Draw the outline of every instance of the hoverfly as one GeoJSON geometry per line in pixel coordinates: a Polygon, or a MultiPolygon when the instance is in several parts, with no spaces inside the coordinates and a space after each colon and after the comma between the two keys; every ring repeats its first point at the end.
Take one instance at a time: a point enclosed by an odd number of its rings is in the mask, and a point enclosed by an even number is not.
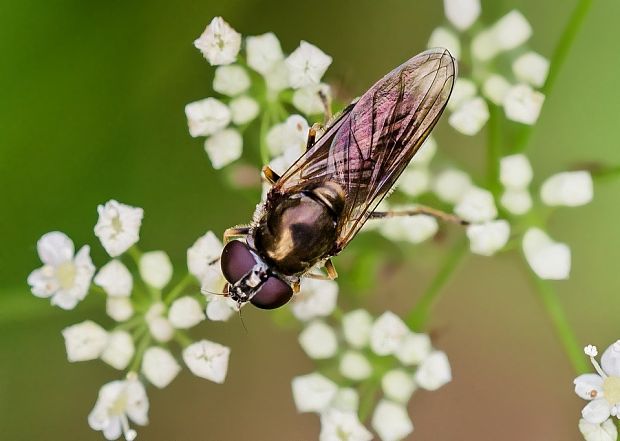
{"type": "Polygon", "coordinates": [[[457,70],[456,61],[446,49],[432,49],[415,56],[383,77],[355,102],[346,107],[317,140],[315,128],[310,130],[306,152],[280,177],[268,167],[263,168],[264,177],[272,184],[265,201],[258,205],[251,225],[227,229],[224,235],[225,246],[221,256],[221,269],[228,283],[224,294],[237,302],[239,307],[248,302],[260,308],[271,309],[284,305],[298,291],[301,277],[336,278],[337,274],[330,258],[340,253],[370,218],[426,213],[458,222],[455,217],[432,209],[421,208],[400,213],[375,211],[378,204],[388,193],[438,121],[451,94],[457,70]],[[321,266],[325,268],[327,276],[316,274],[311,271],[321,266]]]}

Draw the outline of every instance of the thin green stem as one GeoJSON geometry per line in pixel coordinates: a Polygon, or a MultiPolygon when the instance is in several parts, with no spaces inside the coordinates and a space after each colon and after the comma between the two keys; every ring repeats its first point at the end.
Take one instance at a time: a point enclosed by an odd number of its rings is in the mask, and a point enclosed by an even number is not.
{"type": "Polygon", "coordinates": [[[368,419],[376,401],[376,397],[378,393],[380,385],[380,380],[373,379],[364,384],[360,389],[360,403],[358,413],[359,419],[361,422],[365,422],[368,419]]]}
{"type": "MultiPolygon", "coordinates": [[[[544,84],[540,91],[546,96],[550,95],[555,85],[561,69],[565,62],[571,47],[592,5],[593,0],[580,0],[573,12],[556,46],[550,61],[549,73],[544,84]]],[[[525,126],[515,144],[515,151],[520,152],[524,150],[528,145],[534,129],[535,125],[525,126]]]]}
{"type": "Polygon", "coordinates": [[[493,103],[489,103],[489,119],[487,131],[488,135],[487,146],[487,174],[486,178],[488,187],[496,199],[499,197],[501,190],[499,179],[499,163],[502,153],[502,133],[501,120],[502,116],[501,109],[493,103]]]}
{"type": "Polygon", "coordinates": [[[555,331],[556,335],[559,339],[565,352],[568,357],[573,368],[577,374],[585,373],[590,371],[590,367],[584,354],[582,348],[573,332],[555,291],[550,283],[538,277],[528,269],[535,288],[550,319],[555,331]]]}
{"type": "Polygon", "coordinates": [[[149,345],[151,341],[151,335],[145,327],[146,332],[143,334],[141,334],[141,339],[136,349],[136,354],[135,352],[134,358],[128,372],[138,372],[142,361],[143,356],[149,345]]]}
{"type": "Polygon", "coordinates": [[[267,130],[269,125],[270,115],[270,111],[264,111],[261,115],[260,127],[259,140],[260,153],[261,159],[263,165],[267,165],[269,162],[269,154],[267,145],[266,140],[267,130]]]}
{"type": "Polygon", "coordinates": [[[430,313],[438,300],[443,289],[447,284],[466,254],[467,250],[467,243],[465,239],[461,238],[454,248],[450,251],[444,263],[435,277],[427,289],[409,313],[405,321],[409,327],[417,331],[424,330],[430,317],[430,313]]]}
{"type": "Polygon", "coordinates": [[[180,330],[176,330],[174,334],[174,338],[181,347],[184,348],[188,346],[193,342],[191,338],[185,333],[180,330]]]}
{"type": "Polygon", "coordinates": [[[170,290],[165,299],[164,303],[168,306],[181,294],[182,294],[186,287],[195,280],[194,276],[189,273],[183,277],[175,287],[170,290]]]}

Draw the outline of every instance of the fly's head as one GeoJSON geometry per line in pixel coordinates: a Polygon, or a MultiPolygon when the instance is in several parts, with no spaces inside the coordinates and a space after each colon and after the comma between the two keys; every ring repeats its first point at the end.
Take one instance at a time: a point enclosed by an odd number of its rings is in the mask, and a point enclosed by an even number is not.
{"type": "Polygon", "coordinates": [[[227,295],[237,303],[239,308],[248,302],[261,309],[275,309],[287,303],[293,295],[293,291],[290,285],[275,274],[263,260],[245,243],[234,239],[223,248],[221,259],[221,266],[223,274],[228,282],[227,295]]]}

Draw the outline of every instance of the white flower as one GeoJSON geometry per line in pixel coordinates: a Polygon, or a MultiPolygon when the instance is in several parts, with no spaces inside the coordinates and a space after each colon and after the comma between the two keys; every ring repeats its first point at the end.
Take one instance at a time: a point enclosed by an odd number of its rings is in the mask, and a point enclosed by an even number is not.
{"type": "Polygon", "coordinates": [[[321,414],[321,429],[319,441],[371,441],[373,437],[371,433],[361,423],[356,413],[352,411],[343,411],[336,409],[331,409],[321,414]]]}
{"type": "Polygon", "coordinates": [[[168,315],[168,319],[173,326],[178,329],[187,329],[196,325],[206,318],[203,312],[201,304],[195,299],[189,296],[185,296],[175,300],[170,307],[168,315]]]}
{"type": "Polygon", "coordinates": [[[521,215],[526,213],[532,208],[532,200],[529,192],[527,189],[517,190],[508,189],[501,195],[500,202],[503,207],[511,213],[517,215],[521,215]]]}
{"type": "Polygon", "coordinates": [[[422,388],[426,390],[433,391],[438,389],[452,380],[451,368],[447,357],[445,353],[441,351],[434,351],[424,360],[415,373],[414,378],[415,382],[422,388]]]}
{"type": "Polygon", "coordinates": [[[158,303],[154,303],[145,314],[145,318],[150,332],[154,339],[160,342],[167,342],[171,340],[175,331],[169,320],[165,317],[163,315],[165,311],[165,305],[160,302],[158,303]]]}
{"type": "Polygon", "coordinates": [[[142,371],[149,382],[159,388],[165,388],[174,379],[181,369],[181,368],[177,362],[169,351],[160,347],[152,346],[147,349],[142,360],[142,371]]]}
{"type": "Polygon", "coordinates": [[[413,425],[404,406],[384,399],[379,402],[374,411],[371,424],[373,428],[378,434],[382,441],[398,441],[403,439],[413,431],[413,425]]]}
{"type": "Polygon", "coordinates": [[[230,298],[219,295],[211,294],[206,295],[207,300],[206,315],[209,320],[214,321],[226,321],[239,310],[236,302],[230,298]]]}
{"type": "Polygon", "coordinates": [[[607,420],[610,416],[617,416],[620,412],[620,341],[617,341],[608,347],[601,357],[601,363],[599,364],[594,357],[596,351],[586,350],[586,354],[590,354],[590,359],[597,373],[595,374],[583,374],[577,377],[574,381],[576,394],[582,398],[591,401],[582,409],[582,416],[588,423],[595,424],[600,424],[607,420]]]}
{"type": "Polygon", "coordinates": [[[339,369],[340,373],[346,378],[356,381],[361,381],[369,377],[372,373],[372,366],[366,357],[360,352],[351,350],[347,350],[340,358],[339,369]]]}
{"type": "Polygon", "coordinates": [[[428,167],[428,166],[435,155],[437,151],[437,143],[434,137],[429,136],[422,144],[412,160],[411,163],[415,168],[419,168],[428,167]]]}
{"type": "Polygon", "coordinates": [[[486,123],[489,117],[488,107],[485,100],[480,97],[476,97],[466,101],[460,105],[460,107],[450,115],[448,122],[454,129],[466,135],[471,136],[476,135],[486,123]]]}
{"type": "Polygon", "coordinates": [[[420,214],[413,216],[401,216],[384,219],[380,227],[381,233],[392,241],[406,240],[412,243],[417,244],[433,237],[437,232],[439,227],[436,218],[425,214],[420,214]]]}
{"type": "Polygon", "coordinates": [[[138,207],[134,207],[118,202],[115,200],[110,200],[103,205],[99,205],[97,209],[99,216],[98,221],[94,228],[95,235],[99,238],[103,246],[111,257],[115,257],[122,254],[139,240],[139,232],[143,216],[143,209],[138,207]]]}
{"type": "Polygon", "coordinates": [[[471,45],[471,50],[474,58],[483,61],[488,61],[501,51],[492,29],[488,29],[480,32],[473,38],[471,45]]]}
{"type": "Polygon", "coordinates": [[[205,99],[190,103],[185,106],[185,113],[187,118],[190,135],[193,137],[202,136],[208,136],[213,134],[226,127],[229,123],[231,119],[231,113],[228,107],[220,101],[210,97],[205,99]]]}
{"type": "Polygon", "coordinates": [[[230,353],[230,348],[207,340],[201,340],[190,345],[183,350],[183,358],[190,371],[195,375],[220,384],[224,382],[227,372],[230,353]]]}
{"type": "Polygon", "coordinates": [[[290,115],[285,122],[273,126],[268,132],[266,136],[266,142],[270,152],[273,156],[281,154],[291,147],[297,147],[301,149],[305,148],[307,141],[309,127],[305,118],[300,115],[290,115]]]}
{"type": "Polygon", "coordinates": [[[289,78],[289,71],[285,61],[280,61],[275,63],[272,69],[264,75],[265,82],[268,92],[268,98],[272,100],[277,98],[277,93],[282,90],[290,87],[289,78]]]}
{"type": "Polygon", "coordinates": [[[491,256],[504,247],[508,241],[510,234],[510,226],[508,222],[504,220],[497,220],[479,224],[468,225],[466,233],[469,239],[471,252],[477,254],[485,256],[491,256]]]}
{"type": "Polygon", "coordinates": [[[329,405],[330,409],[337,409],[341,411],[348,412],[357,412],[359,405],[359,395],[356,389],[349,387],[339,388],[335,396],[329,405]]]}
{"type": "Polygon", "coordinates": [[[355,348],[362,348],[368,344],[373,323],[373,318],[365,309],[358,309],[349,312],[344,315],[342,319],[342,327],[345,340],[351,346],[355,348]]]}
{"type": "Polygon", "coordinates": [[[219,239],[212,231],[208,231],[207,233],[197,239],[187,252],[187,263],[189,272],[201,281],[206,277],[210,267],[219,267],[219,260],[223,249],[223,245],[219,239]]]}
{"type": "Polygon", "coordinates": [[[601,424],[592,424],[582,418],[579,422],[579,429],[584,437],[585,441],[616,441],[618,437],[618,432],[615,424],[612,419],[608,419],[601,424]]]}
{"type": "Polygon", "coordinates": [[[246,38],[246,44],[247,62],[250,67],[256,71],[264,75],[271,71],[276,63],[284,59],[280,43],[274,33],[269,32],[258,36],[250,36],[246,38]]]}
{"type": "Polygon", "coordinates": [[[69,362],[86,361],[95,359],[99,357],[105,348],[108,342],[108,333],[100,326],[92,321],[88,320],[81,323],[73,325],[63,329],[62,334],[65,341],[67,356],[69,362]]]}
{"type": "Polygon", "coordinates": [[[329,85],[321,82],[320,84],[307,86],[296,90],[293,95],[292,102],[295,107],[303,113],[307,115],[314,115],[323,113],[325,109],[321,98],[319,92],[321,92],[329,99],[331,93],[329,85]]]}
{"type": "Polygon", "coordinates": [[[319,373],[312,373],[306,375],[294,377],[292,381],[292,390],[294,402],[296,407],[299,412],[320,412],[327,407],[337,394],[338,386],[333,382],[319,373]]]}
{"type": "Polygon", "coordinates": [[[462,197],[454,209],[454,212],[463,219],[473,223],[480,223],[492,220],[497,216],[497,209],[494,202],[493,195],[488,191],[484,189],[476,187],[471,187],[462,197]]]}
{"type": "Polygon", "coordinates": [[[518,57],[512,64],[513,71],[518,80],[524,82],[528,83],[536,87],[541,87],[544,85],[549,69],[549,61],[544,57],[536,52],[530,51],[518,57]]]}
{"type": "Polygon", "coordinates": [[[382,389],[385,397],[392,400],[405,405],[408,402],[416,387],[411,374],[402,369],[393,369],[384,374],[381,381],[382,389]]]}
{"type": "Polygon", "coordinates": [[[289,71],[289,79],[291,86],[295,89],[308,86],[319,83],[322,77],[332,61],[332,58],[313,45],[304,41],[300,41],[300,46],[287,57],[285,61],[289,71]]]}
{"type": "Polygon", "coordinates": [[[241,35],[237,32],[225,21],[220,17],[215,17],[202,33],[198,39],[194,41],[194,46],[201,51],[203,55],[211,65],[224,65],[233,63],[235,61],[241,45],[241,35]]]}
{"type": "Polygon", "coordinates": [[[500,181],[504,187],[512,189],[524,189],[529,185],[533,177],[533,171],[530,163],[527,157],[522,154],[514,154],[512,155],[503,157],[500,161],[500,181]]]}
{"type": "Polygon", "coordinates": [[[137,379],[131,378],[124,381],[114,381],[106,384],[100,389],[97,401],[88,418],[88,422],[91,428],[103,432],[104,437],[108,440],[117,440],[122,434],[127,441],[133,441],[137,435],[135,431],[129,428],[129,420],[139,425],[146,425],[148,421],[149,402],[143,385],[137,379]]]}
{"type": "Polygon", "coordinates": [[[444,8],[447,19],[460,31],[466,30],[476,21],[480,14],[481,11],[480,0],[444,0],[444,8]]]}
{"type": "Polygon", "coordinates": [[[447,104],[448,109],[452,111],[456,110],[460,106],[467,101],[477,96],[477,87],[475,83],[471,80],[466,78],[457,78],[454,84],[453,90],[450,96],[450,98],[447,104]]]}
{"type": "Polygon", "coordinates": [[[431,173],[426,169],[413,166],[408,166],[401,175],[398,181],[397,186],[398,190],[411,197],[414,198],[429,190],[431,178],[431,173]]]}
{"type": "Polygon", "coordinates": [[[439,27],[434,29],[430,36],[429,41],[427,45],[428,48],[444,48],[448,49],[451,54],[454,58],[459,59],[461,54],[461,46],[459,38],[450,30],[443,27],[439,27]]]}
{"type": "Polygon", "coordinates": [[[542,279],[558,280],[567,279],[569,276],[571,265],[571,254],[570,249],[566,244],[555,242],[543,231],[537,228],[531,228],[524,234],[522,245],[526,260],[534,272],[542,279]]]}
{"type": "Polygon", "coordinates": [[[235,98],[230,101],[229,105],[232,122],[236,125],[243,125],[248,123],[256,118],[261,110],[256,100],[248,96],[243,95],[235,98]]]}
{"type": "Polygon", "coordinates": [[[503,106],[507,118],[520,123],[532,125],[536,122],[539,116],[545,97],[542,93],[534,90],[528,85],[524,84],[517,84],[509,89],[504,97],[503,106]]]}
{"type": "Polygon", "coordinates": [[[305,353],[311,358],[316,359],[324,359],[329,358],[335,355],[338,349],[338,344],[336,335],[333,329],[322,321],[314,321],[306,326],[304,330],[300,333],[298,340],[305,353]]]}
{"type": "Polygon", "coordinates": [[[127,320],[132,316],[134,311],[133,306],[130,300],[126,297],[111,297],[109,296],[106,300],[106,314],[114,320],[120,322],[127,320]]]}
{"type": "Polygon", "coordinates": [[[110,296],[128,297],[133,289],[133,277],[125,265],[120,261],[116,259],[113,259],[101,268],[94,279],[94,283],[104,289],[105,292],[110,296]]]}
{"type": "Polygon", "coordinates": [[[378,355],[389,355],[394,353],[399,347],[410,332],[404,322],[395,314],[387,310],[375,321],[372,327],[370,337],[370,348],[378,355]]]}
{"type": "Polygon", "coordinates": [[[586,171],[573,171],[571,172],[564,172],[556,174],[548,178],[542,185],[540,194],[543,201],[546,205],[553,206],[570,206],[572,207],[584,205],[590,202],[593,197],[593,181],[590,173],[586,171]]]}
{"type": "Polygon", "coordinates": [[[452,204],[456,204],[472,186],[472,181],[468,174],[462,171],[455,169],[446,169],[436,175],[432,185],[433,192],[443,201],[452,204]]]}
{"type": "Polygon", "coordinates": [[[134,354],[135,350],[133,339],[129,333],[125,331],[113,331],[108,335],[107,344],[101,355],[101,359],[106,363],[118,370],[124,370],[129,364],[134,354]]]}
{"type": "Polygon", "coordinates": [[[501,50],[505,51],[513,49],[525,43],[530,37],[532,33],[532,29],[526,18],[518,10],[513,10],[498,20],[492,29],[492,33],[497,45],[501,50]]]}
{"type": "Polygon", "coordinates": [[[306,321],[319,317],[325,317],[331,314],[336,306],[338,295],[338,283],[328,280],[319,280],[304,278],[302,280],[300,292],[294,297],[291,303],[291,309],[294,316],[299,320],[306,321]]]}
{"type": "Polygon", "coordinates": [[[83,246],[74,257],[74,243],[62,232],[50,232],[42,236],[37,243],[37,249],[39,257],[44,265],[40,268],[32,271],[28,277],[28,283],[31,287],[31,291],[35,296],[44,298],[51,297],[51,303],[63,309],[73,309],[87,294],[95,269],[89,254],[89,246],[83,246]]]}
{"type": "Polygon", "coordinates": [[[243,141],[241,134],[237,130],[230,128],[220,131],[207,138],[204,145],[205,150],[211,162],[214,169],[220,169],[232,162],[240,158],[242,153],[243,141]]]}
{"type": "Polygon", "coordinates": [[[217,92],[231,97],[236,96],[246,91],[250,86],[250,78],[245,69],[237,65],[227,65],[216,68],[213,83],[213,89],[217,92]]]}
{"type": "Polygon", "coordinates": [[[432,349],[430,338],[427,334],[409,332],[403,339],[399,346],[397,348],[395,354],[396,358],[404,365],[416,365],[421,363],[430,353],[432,349]]]}
{"type": "Polygon", "coordinates": [[[482,87],[482,91],[483,95],[496,105],[500,106],[503,104],[504,98],[509,90],[511,86],[509,82],[502,76],[497,74],[492,74],[485,79],[482,87]]]}
{"type": "Polygon", "coordinates": [[[139,261],[139,270],[141,278],[149,285],[158,289],[164,288],[169,282],[172,276],[173,269],[169,256],[163,251],[150,251],[142,254],[139,261]]]}

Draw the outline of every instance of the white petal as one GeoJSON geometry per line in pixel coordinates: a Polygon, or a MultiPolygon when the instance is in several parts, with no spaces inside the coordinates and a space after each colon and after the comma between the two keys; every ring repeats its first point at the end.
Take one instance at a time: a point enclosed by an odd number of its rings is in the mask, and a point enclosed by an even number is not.
{"type": "Polygon", "coordinates": [[[523,238],[523,249],[527,262],[535,273],[542,279],[558,280],[567,279],[569,276],[571,265],[571,253],[569,248],[566,244],[555,242],[544,232],[537,228],[530,228],[525,234],[523,238]]]}
{"type": "Polygon", "coordinates": [[[165,388],[174,379],[179,372],[181,368],[180,366],[169,351],[159,347],[154,346],[147,349],[142,360],[142,371],[149,382],[159,388],[165,388]]]}
{"type": "Polygon", "coordinates": [[[448,122],[453,128],[463,134],[470,136],[476,135],[486,123],[489,117],[488,107],[485,100],[479,97],[475,97],[464,102],[450,115],[448,122]]]}
{"type": "Polygon", "coordinates": [[[289,80],[292,87],[296,89],[314,84],[318,84],[327,69],[332,62],[332,58],[313,45],[302,40],[298,48],[286,58],[286,64],[289,70],[289,80]]]}
{"type": "Polygon", "coordinates": [[[299,412],[320,412],[326,408],[336,395],[338,388],[336,384],[319,373],[309,374],[295,377],[292,381],[292,389],[294,402],[296,407],[299,412]]]}
{"type": "Polygon", "coordinates": [[[349,387],[340,388],[331,402],[329,406],[332,409],[337,409],[346,412],[357,412],[359,405],[359,395],[356,389],[349,387]]]}
{"type": "Polygon", "coordinates": [[[456,169],[446,169],[435,176],[432,186],[434,193],[443,201],[452,204],[458,203],[463,196],[472,186],[471,179],[467,173],[456,169]]]}
{"type": "Polygon", "coordinates": [[[188,124],[190,134],[192,137],[212,135],[226,127],[229,123],[231,119],[231,114],[229,109],[225,104],[218,100],[212,97],[190,103],[185,106],[185,112],[188,124]]]}
{"type": "Polygon", "coordinates": [[[232,162],[240,158],[242,153],[243,141],[241,134],[236,129],[228,128],[220,131],[207,138],[204,145],[205,150],[208,155],[214,169],[220,169],[232,162]]]}
{"type": "Polygon", "coordinates": [[[232,123],[239,126],[248,123],[256,118],[260,111],[259,103],[252,98],[246,95],[237,97],[230,101],[229,105],[232,123]]]}
{"type": "Polygon", "coordinates": [[[342,319],[342,325],[344,337],[348,344],[355,348],[362,348],[368,344],[373,323],[373,318],[366,310],[358,309],[345,314],[342,319]]]}
{"type": "Polygon", "coordinates": [[[382,441],[398,441],[403,439],[413,431],[413,425],[408,415],[406,408],[393,402],[382,399],[376,407],[372,419],[372,426],[379,436],[382,441]]]}
{"type": "Polygon", "coordinates": [[[168,319],[164,317],[160,316],[156,316],[151,319],[147,319],[147,323],[149,328],[149,331],[154,339],[159,342],[165,343],[171,340],[174,334],[174,329],[172,325],[168,319]]]}
{"type": "Polygon", "coordinates": [[[448,102],[447,106],[449,110],[454,111],[460,107],[461,105],[477,96],[477,87],[475,83],[471,80],[466,78],[457,78],[454,85],[452,93],[448,102]]]}
{"type": "Polygon", "coordinates": [[[613,376],[620,377],[620,340],[614,343],[607,348],[601,357],[601,367],[608,375],[613,376]]]}
{"type": "Polygon", "coordinates": [[[317,85],[313,85],[298,89],[294,92],[292,100],[294,106],[303,113],[307,115],[313,115],[322,114],[325,110],[320,94],[320,91],[329,101],[331,98],[331,91],[329,85],[321,83],[317,85]]]}
{"type": "Polygon", "coordinates": [[[600,375],[596,374],[582,374],[574,380],[575,389],[575,393],[580,397],[587,400],[591,400],[596,398],[600,396],[603,391],[603,379],[600,375]]]}
{"type": "Polygon", "coordinates": [[[510,50],[519,46],[527,41],[530,37],[532,33],[532,29],[526,18],[518,10],[513,10],[498,20],[491,30],[498,46],[502,51],[510,50]]]}
{"type": "Polygon", "coordinates": [[[201,304],[195,299],[188,296],[184,296],[175,300],[170,307],[168,318],[173,327],[180,329],[187,329],[196,325],[206,318],[201,304]]]}
{"type": "Polygon", "coordinates": [[[257,36],[250,36],[246,38],[246,44],[247,62],[250,67],[256,71],[264,75],[272,69],[276,63],[283,60],[283,55],[280,43],[275,34],[270,32],[257,36]]]}
{"type": "Polygon", "coordinates": [[[133,287],[133,277],[125,265],[120,261],[116,259],[113,259],[101,268],[93,280],[95,284],[103,288],[106,293],[111,296],[118,296],[125,297],[130,295],[133,287]]]}
{"type": "Polygon", "coordinates": [[[271,70],[268,71],[264,76],[265,81],[267,88],[268,96],[273,97],[277,97],[278,92],[289,87],[290,87],[289,78],[289,70],[284,60],[275,63],[271,70]]]}
{"type": "Polygon", "coordinates": [[[531,208],[533,204],[529,191],[527,189],[517,190],[508,189],[501,195],[500,202],[503,207],[511,213],[517,215],[522,215],[528,212],[531,208]]]}
{"type": "Polygon", "coordinates": [[[102,354],[101,355],[101,359],[106,363],[118,370],[124,370],[129,364],[134,354],[135,349],[132,337],[127,331],[114,331],[109,334],[107,345],[102,354]]]}
{"type": "Polygon", "coordinates": [[[593,197],[593,181],[590,173],[586,171],[573,171],[571,172],[564,172],[556,174],[547,179],[542,185],[541,190],[541,198],[546,205],[553,206],[570,206],[572,207],[584,205],[590,202],[593,197]]]}
{"type": "Polygon", "coordinates": [[[339,371],[344,377],[355,381],[361,381],[369,377],[373,372],[372,366],[366,357],[360,352],[348,350],[341,357],[339,365],[339,371]]]}
{"type": "Polygon", "coordinates": [[[454,58],[459,59],[461,54],[461,47],[460,42],[458,36],[448,29],[443,27],[439,27],[434,29],[430,36],[429,41],[427,45],[428,48],[444,48],[448,49],[451,54],[454,58]]]}
{"type": "Polygon", "coordinates": [[[399,347],[410,332],[406,325],[398,316],[388,310],[378,318],[372,326],[370,338],[370,348],[378,355],[389,355],[394,353],[399,347]]]}
{"type": "Polygon", "coordinates": [[[42,262],[48,265],[57,266],[72,259],[74,254],[74,245],[71,239],[62,232],[55,231],[44,234],[38,241],[37,248],[38,254],[42,262]]]}
{"type": "Polygon", "coordinates": [[[405,365],[416,365],[421,363],[430,353],[432,349],[431,344],[430,337],[426,334],[409,332],[396,350],[395,355],[398,360],[405,365]]]}
{"type": "Polygon", "coordinates": [[[445,353],[441,351],[434,351],[424,360],[416,372],[414,378],[416,383],[422,388],[428,390],[433,391],[438,389],[452,380],[451,368],[447,357],[445,353]]]}
{"type": "Polygon", "coordinates": [[[225,379],[228,367],[228,363],[230,352],[230,348],[216,343],[205,340],[200,341],[192,344],[184,349],[183,354],[183,359],[190,370],[193,374],[217,383],[223,383],[225,379]]]}
{"type": "Polygon", "coordinates": [[[504,220],[497,220],[484,223],[469,225],[466,232],[470,242],[470,248],[473,253],[485,256],[491,256],[504,247],[508,241],[510,234],[510,226],[508,222],[504,220]]]}
{"type": "Polygon", "coordinates": [[[211,65],[223,65],[232,63],[235,61],[241,45],[241,35],[237,32],[226,22],[220,17],[215,17],[205,29],[198,39],[194,41],[194,46],[201,51],[204,57],[208,60],[211,65]]]}
{"type": "Polygon", "coordinates": [[[522,154],[515,154],[501,158],[500,163],[500,181],[504,187],[514,189],[524,189],[530,184],[533,177],[533,171],[530,163],[527,157],[522,154]]]}
{"type": "Polygon", "coordinates": [[[118,322],[125,321],[132,317],[134,312],[133,307],[131,302],[128,298],[124,297],[108,297],[106,300],[106,314],[114,320],[118,322]]]}
{"type": "Polygon", "coordinates": [[[45,298],[52,296],[57,291],[60,289],[60,285],[54,274],[54,268],[48,265],[47,265],[31,272],[27,279],[27,283],[31,286],[31,290],[34,295],[38,297],[45,298]]]}
{"type": "Polygon", "coordinates": [[[492,29],[485,29],[477,34],[472,40],[471,49],[473,57],[478,60],[487,61],[491,59],[501,51],[497,40],[492,29]]]}
{"type": "Polygon", "coordinates": [[[535,52],[531,51],[525,53],[517,58],[512,65],[513,71],[518,80],[524,82],[528,83],[535,87],[542,87],[546,80],[549,68],[549,62],[545,57],[535,52]]]}
{"type": "Polygon", "coordinates": [[[291,307],[293,314],[300,320],[305,321],[319,317],[325,317],[330,315],[336,307],[338,295],[338,286],[336,282],[332,281],[316,280],[306,278],[302,280],[300,292],[295,296],[291,302],[291,307]]]}
{"type": "Polygon", "coordinates": [[[594,424],[590,423],[584,419],[580,419],[579,424],[579,429],[584,437],[585,441],[616,441],[618,437],[617,427],[612,419],[608,419],[601,424],[594,424]]]}
{"type": "Polygon", "coordinates": [[[507,118],[520,123],[532,125],[537,121],[543,104],[545,100],[545,96],[541,93],[532,89],[529,85],[523,84],[517,84],[509,89],[504,97],[503,106],[507,118]]]}
{"type": "Polygon", "coordinates": [[[223,249],[223,245],[216,235],[212,231],[208,231],[206,234],[197,239],[187,252],[187,261],[189,272],[199,280],[202,280],[205,276],[210,266],[219,259],[223,249]]]}
{"type": "Polygon", "coordinates": [[[428,191],[430,187],[431,175],[430,171],[424,168],[419,168],[414,166],[410,166],[405,169],[396,183],[398,190],[411,197],[414,198],[428,191]]]}
{"type": "Polygon", "coordinates": [[[592,401],[585,406],[582,411],[582,415],[585,420],[590,423],[595,424],[601,424],[610,417],[610,406],[608,402],[603,398],[599,398],[592,401]]]}
{"type": "Polygon", "coordinates": [[[494,202],[493,195],[487,190],[476,187],[471,187],[462,197],[453,211],[461,218],[473,223],[480,223],[492,220],[497,216],[497,209],[494,202]]]}
{"type": "Polygon", "coordinates": [[[169,256],[163,251],[152,251],[141,254],[139,265],[139,271],[142,278],[146,283],[153,287],[160,289],[164,288],[169,282],[172,276],[173,269],[169,256]]]}
{"type": "Polygon", "coordinates": [[[250,78],[245,69],[237,65],[228,65],[226,66],[221,66],[216,69],[213,82],[213,88],[215,91],[228,96],[236,96],[246,91],[250,86],[250,78]]]}
{"type": "Polygon", "coordinates": [[[307,141],[309,128],[308,123],[304,117],[300,115],[290,115],[285,122],[273,126],[268,132],[266,136],[266,142],[271,154],[274,156],[284,153],[287,149],[295,147],[299,149],[305,148],[307,141]]]}
{"type": "Polygon", "coordinates": [[[384,374],[381,381],[382,389],[386,398],[390,399],[401,404],[406,405],[414,391],[416,387],[411,374],[402,369],[393,369],[384,374]]]}
{"type": "Polygon", "coordinates": [[[209,320],[214,321],[226,321],[237,312],[236,302],[229,298],[217,295],[209,294],[207,297],[206,315],[209,320]]]}
{"type": "Polygon", "coordinates": [[[110,200],[103,205],[99,205],[97,209],[99,217],[97,223],[94,228],[94,233],[100,240],[105,249],[111,257],[119,256],[139,240],[139,232],[143,216],[143,209],[120,203],[114,200],[110,200]]]}
{"type": "Polygon", "coordinates": [[[314,321],[305,327],[305,329],[299,334],[299,342],[302,348],[310,358],[317,359],[324,359],[329,358],[335,355],[338,349],[338,344],[336,335],[333,329],[322,321],[314,321]]]}
{"type": "Polygon", "coordinates": [[[67,327],[62,332],[65,342],[68,360],[71,362],[92,360],[98,358],[105,348],[108,342],[108,333],[99,325],[89,320],[67,327]]]}
{"type": "Polygon", "coordinates": [[[444,8],[446,17],[459,31],[463,31],[469,28],[479,17],[481,11],[480,0],[444,0],[444,8]]]}
{"type": "Polygon", "coordinates": [[[503,103],[505,97],[511,87],[510,83],[502,76],[497,74],[492,74],[485,80],[482,87],[482,91],[483,95],[496,105],[501,106],[503,103]]]}
{"type": "Polygon", "coordinates": [[[371,433],[366,429],[360,421],[356,413],[352,411],[343,411],[336,409],[331,409],[321,414],[321,429],[319,441],[371,441],[373,437],[371,433]]]}

